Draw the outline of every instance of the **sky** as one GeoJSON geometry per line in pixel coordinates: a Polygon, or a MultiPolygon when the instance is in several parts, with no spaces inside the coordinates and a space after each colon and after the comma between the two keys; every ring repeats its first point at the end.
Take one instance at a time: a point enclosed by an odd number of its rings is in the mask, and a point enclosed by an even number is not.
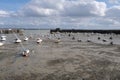
{"type": "Polygon", "coordinates": [[[0,28],[43,28],[48,28],[46,29],[56,28],[73,29],[120,29],[120,0],[0,0],[0,28]]]}

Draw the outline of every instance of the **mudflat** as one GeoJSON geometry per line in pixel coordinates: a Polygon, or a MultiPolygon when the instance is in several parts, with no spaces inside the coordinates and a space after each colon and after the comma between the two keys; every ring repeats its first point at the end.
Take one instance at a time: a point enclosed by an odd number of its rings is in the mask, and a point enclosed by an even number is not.
{"type": "Polygon", "coordinates": [[[30,49],[30,53],[29,57],[24,57],[21,55],[22,49],[20,44],[8,43],[7,43],[3,46],[0,47],[0,80],[120,80],[120,46],[118,45],[102,44],[90,42],[86,42],[86,41],[79,42],[76,40],[72,40],[72,37],[67,37],[67,39],[60,39],[62,40],[58,43],[55,43],[54,40],[50,39],[43,39],[43,41],[41,44],[37,44],[34,39],[30,39],[29,41],[25,42],[23,42],[24,47],[30,49]]]}

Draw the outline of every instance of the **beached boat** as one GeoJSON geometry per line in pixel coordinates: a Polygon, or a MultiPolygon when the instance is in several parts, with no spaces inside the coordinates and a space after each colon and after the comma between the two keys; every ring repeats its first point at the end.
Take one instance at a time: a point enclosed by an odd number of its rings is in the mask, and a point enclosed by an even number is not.
{"type": "Polygon", "coordinates": [[[91,42],[91,40],[89,39],[87,39],[87,42],[91,42]]]}
{"type": "Polygon", "coordinates": [[[30,56],[29,55],[30,50],[26,49],[28,50],[24,50],[22,53],[22,56],[26,57],[30,56]]]}
{"type": "Polygon", "coordinates": [[[28,39],[30,38],[26,37],[25,36],[24,41],[28,41],[28,39]]]}
{"type": "Polygon", "coordinates": [[[38,38],[37,41],[38,44],[42,42],[42,39],[38,38]]]}
{"type": "Polygon", "coordinates": [[[55,43],[59,43],[61,41],[59,37],[56,41],[55,39],[55,43]]]}
{"type": "Polygon", "coordinates": [[[6,36],[1,36],[1,41],[6,41],[6,36]]]}
{"type": "Polygon", "coordinates": [[[82,40],[80,39],[76,40],[79,42],[82,42],[82,40]]]}
{"type": "Polygon", "coordinates": [[[15,38],[15,43],[21,43],[22,42],[18,37],[16,40],[15,38]]]}
{"type": "Polygon", "coordinates": [[[3,46],[5,44],[1,42],[0,41],[0,46],[3,46]]]}

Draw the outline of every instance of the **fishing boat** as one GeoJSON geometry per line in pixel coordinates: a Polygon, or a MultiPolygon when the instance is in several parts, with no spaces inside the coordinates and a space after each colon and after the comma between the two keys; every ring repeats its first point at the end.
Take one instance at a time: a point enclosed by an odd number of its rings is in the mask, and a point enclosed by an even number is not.
{"type": "Polygon", "coordinates": [[[22,54],[23,57],[28,57],[29,55],[30,50],[28,49],[27,49],[23,51],[22,54]]]}
{"type": "Polygon", "coordinates": [[[37,41],[38,44],[42,42],[42,39],[38,38],[37,41]]]}

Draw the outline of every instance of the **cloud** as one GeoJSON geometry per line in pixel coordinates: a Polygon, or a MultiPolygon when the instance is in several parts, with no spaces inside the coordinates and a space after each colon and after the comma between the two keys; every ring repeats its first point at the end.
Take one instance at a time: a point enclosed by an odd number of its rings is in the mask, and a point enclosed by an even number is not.
{"type": "Polygon", "coordinates": [[[83,16],[87,16],[85,17],[92,16],[104,16],[105,14],[106,8],[106,4],[103,2],[98,2],[94,0],[90,0],[88,3],[88,0],[32,0],[27,4],[19,11],[19,15],[24,16],[34,17],[45,16],[81,16],[79,17],[83,16]]]}
{"type": "Polygon", "coordinates": [[[114,6],[110,8],[106,11],[106,16],[109,17],[120,17],[120,6],[114,6]]]}
{"type": "Polygon", "coordinates": [[[65,14],[69,16],[81,16],[85,17],[92,16],[104,16],[105,14],[106,8],[106,4],[103,2],[92,1],[90,2],[83,1],[83,2],[80,1],[72,3],[70,1],[64,5],[67,5],[68,3],[68,6],[65,6],[65,14]]]}
{"type": "Polygon", "coordinates": [[[120,4],[120,1],[118,0],[109,0],[109,3],[114,4],[120,4]]]}
{"type": "Polygon", "coordinates": [[[94,0],[32,0],[25,5],[19,10],[15,12],[16,11],[6,11],[0,10],[0,25],[8,25],[21,26],[19,27],[23,26],[23,28],[54,28],[58,27],[63,28],[69,28],[86,29],[99,29],[116,28],[116,29],[119,28],[120,23],[120,18],[119,20],[120,14],[120,6],[114,6],[106,7],[108,4],[99,0],[98,1],[94,0]]]}
{"type": "Polygon", "coordinates": [[[2,10],[0,10],[0,17],[8,17],[9,16],[9,12],[2,10]]]}

